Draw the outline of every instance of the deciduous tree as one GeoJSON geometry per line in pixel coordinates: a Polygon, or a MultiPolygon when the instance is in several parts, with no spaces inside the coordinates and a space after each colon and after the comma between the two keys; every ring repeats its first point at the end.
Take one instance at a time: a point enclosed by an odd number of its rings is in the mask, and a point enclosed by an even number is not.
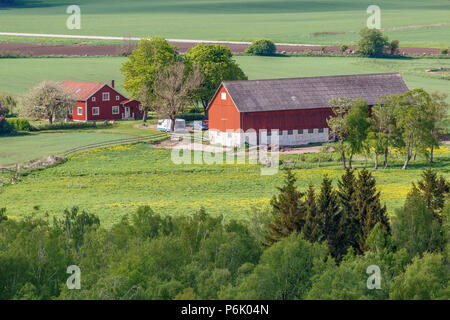
{"type": "Polygon", "coordinates": [[[59,83],[52,81],[44,81],[34,87],[20,99],[20,108],[19,112],[23,117],[35,119],[36,118],[44,118],[48,119],[50,124],[52,124],[54,120],[63,119],[67,117],[69,111],[75,106],[76,98],[72,92],[62,87],[59,83]]]}

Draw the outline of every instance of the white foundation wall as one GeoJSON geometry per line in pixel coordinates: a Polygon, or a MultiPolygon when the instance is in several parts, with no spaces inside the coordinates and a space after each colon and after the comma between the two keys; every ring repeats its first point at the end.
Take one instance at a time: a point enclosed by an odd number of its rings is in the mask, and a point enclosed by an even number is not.
{"type": "MultiPolygon", "coordinates": [[[[308,133],[308,129],[304,129],[302,133],[299,133],[299,130],[292,130],[291,134],[286,130],[278,131],[278,144],[281,146],[290,146],[305,145],[311,143],[326,142],[330,141],[329,136],[329,128],[323,128],[323,132],[319,132],[319,128],[315,128],[312,133],[308,133]]],[[[224,132],[210,129],[209,134],[210,144],[220,144],[226,146],[240,146],[247,142],[251,145],[256,145],[255,135],[254,133],[232,132],[224,132]]],[[[272,131],[272,136],[268,136],[266,131],[260,131],[260,144],[264,145],[267,144],[277,144],[275,136],[275,131],[272,131]]]]}
{"type": "Polygon", "coordinates": [[[240,146],[244,144],[243,133],[239,132],[224,132],[216,130],[209,130],[208,132],[209,136],[209,140],[211,144],[219,144],[225,146],[240,146]]]}

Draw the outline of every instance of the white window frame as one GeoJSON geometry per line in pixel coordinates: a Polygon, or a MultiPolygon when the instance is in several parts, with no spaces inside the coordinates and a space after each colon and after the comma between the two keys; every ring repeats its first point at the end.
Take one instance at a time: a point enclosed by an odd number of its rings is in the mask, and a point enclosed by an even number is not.
{"type": "Polygon", "coordinates": [[[98,107],[92,107],[92,114],[93,116],[97,116],[100,115],[100,108],[98,107]],[[94,111],[95,110],[98,112],[94,113],[94,111]]]}
{"type": "Polygon", "coordinates": [[[73,108],[69,108],[68,113],[68,115],[71,115],[69,116],[73,115],[73,108]]]}
{"type": "Polygon", "coordinates": [[[96,97],[92,97],[92,101],[95,102],[96,101],[96,97]]]}
{"type": "Polygon", "coordinates": [[[118,106],[112,106],[112,114],[115,115],[120,114],[120,107],[118,106]],[[117,112],[116,113],[114,112],[115,108],[117,108],[117,112]]]}
{"type": "Polygon", "coordinates": [[[77,115],[79,116],[83,115],[83,108],[81,107],[77,107],[77,115]]]}
{"type": "Polygon", "coordinates": [[[102,95],[102,100],[105,101],[110,101],[110,93],[108,92],[103,92],[102,95]]]}
{"type": "Polygon", "coordinates": [[[116,101],[119,101],[120,100],[120,96],[118,95],[116,95],[116,101]]]}
{"type": "Polygon", "coordinates": [[[222,92],[221,95],[221,100],[226,100],[226,98],[227,96],[225,92],[222,92]]]}

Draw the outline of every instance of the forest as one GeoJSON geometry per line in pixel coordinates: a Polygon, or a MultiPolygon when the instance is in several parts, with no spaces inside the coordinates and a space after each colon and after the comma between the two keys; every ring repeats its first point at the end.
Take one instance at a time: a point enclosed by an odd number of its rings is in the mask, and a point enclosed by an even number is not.
{"type": "Polygon", "coordinates": [[[121,221],[108,228],[101,226],[99,218],[93,213],[82,211],[75,207],[64,211],[60,218],[37,218],[38,206],[23,219],[8,219],[5,209],[0,209],[0,299],[227,299],[450,299],[450,247],[449,243],[450,221],[449,182],[431,169],[426,169],[412,187],[403,206],[390,218],[381,204],[374,177],[367,169],[354,170],[346,169],[334,188],[330,178],[324,176],[320,186],[311,185],[304,194],[296,186],[296,177],[289,169],[285,169],[285,179],[270,203],[270,210],[257,211],[246,221],[224,220],[221,215],[211,216],[203,209],[194,214],[174,217],[160,215],[149,207],[144,206],[124,216],[121,221]],[[80,290],[69,289],[67,268],[74,265],[80,269],[80,290]],[[379,267],[381,277],[377,287],[369,286],[370,268],[379,267]]]}

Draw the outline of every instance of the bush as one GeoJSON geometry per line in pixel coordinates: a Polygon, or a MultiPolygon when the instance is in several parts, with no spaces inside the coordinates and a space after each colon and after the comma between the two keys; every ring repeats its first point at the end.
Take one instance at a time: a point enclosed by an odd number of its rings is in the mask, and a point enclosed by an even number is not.
{"type": "Polygon", "coordinates": [[[36,126],[36,130],[40,131],[51,130],[56,130],[75,129],[92,128],[96,128],[97,126],[95,122],[60,122],[58,123],[48,124],[44,124],[36,126]]]}
{"type": "Polygon", "coordinates": [[[274,43],[270,40],[266,39],[260,39],[255,41],[247,48],[245,52],[252,55],[260,55],[265,56],[274,55],[276,51],[276,47],[274,43]]]}
{"type": "Polygon", "coordinates": [[[340,48],[341,52],[344,52],[349,48],[348,45],[344,45],[346,44],[342,45],[341,46],[340,48]]]}
{"type": "Polygon", "coordinates": [[[399,47],[399,40],[395,39],[393,40],[389,43],[389,48],[391,55],[397,54],[396,53],[399,47]]]}
{"type": "Polygon", "coordinates": [[[0,135],[10,135],[15,133],[15,131],[14,126],[13,126],[7,121],[2,117],[0,117],[0,135]]]}
{"type": "Polygon", "coordinates": [[[25,119],[16,118],[12,118],[7,120],[7,122],[13,126],[16,131],[32,131],[32,127],[29,122],[25,119]]]}
{"type": "Polygon", "coordinates": [[[204,114],[196,113],[191,113],[187,114],[183,114],[179,116],[180,119],[184,119],[186,121],[206,120],[206,116],[204,114]]]}
{"type": "Polygon", "coordinates": [[[374,29],[365,28],[360,31],[361,38],[358,42],[357,47],[357,52],[367,56],[374,56],[383,54],[384,48],[389,45],[387,36],[383,35],[381,31],[374,29]]]}
{"type": "Polygon", "coordinates": [[[444,55],[447,55],[448,53],[448,49],[446,48],[442,49],[441,49],[440,53],[444,55]]]}

